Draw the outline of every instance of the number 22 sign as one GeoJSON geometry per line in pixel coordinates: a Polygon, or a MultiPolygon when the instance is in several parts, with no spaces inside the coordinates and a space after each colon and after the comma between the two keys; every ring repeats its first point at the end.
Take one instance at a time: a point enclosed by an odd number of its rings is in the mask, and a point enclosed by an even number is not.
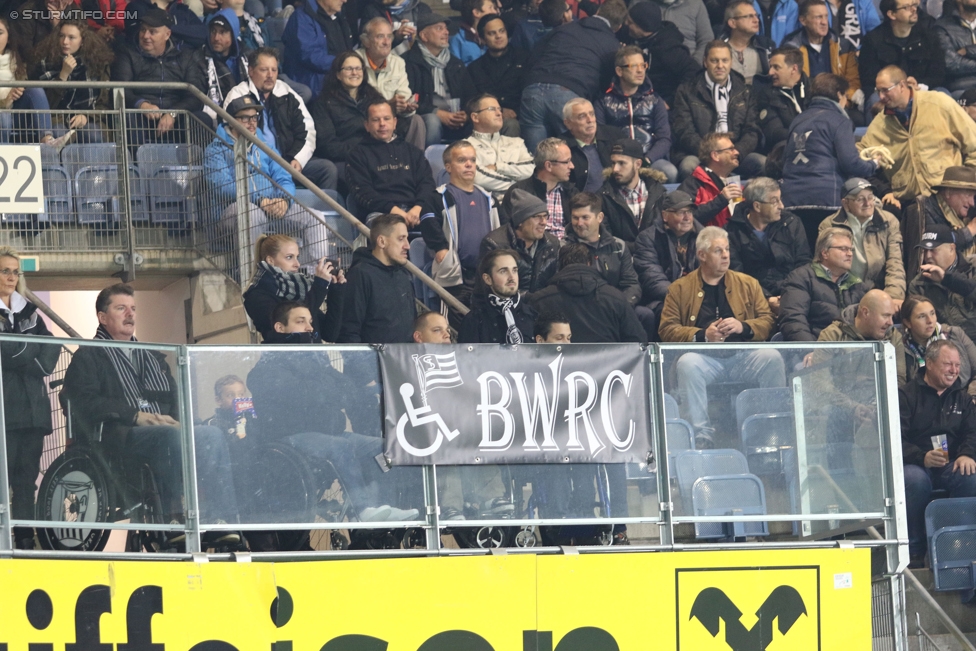
{"type": "Polygon", "coordinates": [[[0,145],[0,213],[31,213],[35,214],[44,212],[44,202],[41,153],[39,145],[0,145]]]}

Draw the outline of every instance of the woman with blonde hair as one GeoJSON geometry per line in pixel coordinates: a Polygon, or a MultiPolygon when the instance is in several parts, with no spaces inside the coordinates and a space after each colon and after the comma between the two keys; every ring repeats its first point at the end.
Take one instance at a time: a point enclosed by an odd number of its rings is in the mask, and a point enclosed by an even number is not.
{"type": "Polygon", "coordinates": [[[263,234],[258,237],[255,248],[256,271],[243,295],[245,310],[264,340],[273,331],[272,312],[278,304],[287,301],[296,301],[306,305],[313,316],[319,336],[325,341],[334,341],[341,321],[341,288],[346,281],[343,271],[335,269],[334,263],[323,258],[316,261],[314,277],[310,277],[301,271],[299,246],[295,239],[285,234],[263,234]],[[327,300],[327,312],[322,312],[320,307],[327,300]]]}

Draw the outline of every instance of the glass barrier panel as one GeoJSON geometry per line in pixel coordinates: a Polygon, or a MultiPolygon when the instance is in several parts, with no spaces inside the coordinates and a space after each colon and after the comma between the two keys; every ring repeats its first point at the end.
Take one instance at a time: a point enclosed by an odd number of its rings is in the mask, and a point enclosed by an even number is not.
{"type": "Polygon", "coordinates": [[[250,347],[191,347],[189,353],[194,419],[201,424],[195,429],[201,527],[239,523],[246,529],[275,530],[275,524],[307,524],[321,528],[342,523],[414,523],[424,519],[424,487],[422,467],[387,467],[382,458],[383,446],[379,405],[380,385],[376,354],[368,348],[269,345],[250,347]]]}
{"type": "Polygon", "coordinates": [[[35,520],[52,522],[52,527],[37,527],[37,539],[42,549],[92,551],[132,551],[165,549],[183,533],[162,531],[168,525],[181,531],[185,521],[182,432],[179,378],[174,376],[178,347],[107,341],[72,340],[0,334],[0,367],[3,373],[5,438],[16,547],[34,549],[34,528],[17,523],[35,520]],[[122,530],[62,526],[79,523],[114,525],[122,530]]]}

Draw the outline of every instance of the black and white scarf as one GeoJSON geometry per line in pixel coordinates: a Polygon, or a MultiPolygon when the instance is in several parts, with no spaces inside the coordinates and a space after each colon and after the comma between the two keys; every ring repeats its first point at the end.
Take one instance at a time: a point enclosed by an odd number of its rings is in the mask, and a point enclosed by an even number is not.
{"type": "Polygon", "coordinates": [[[261,25],[257,18],[245,11],[243,15],[238,18],[243,20],[247,25],[255,41],[259,47],[265,47],[265,41],[261,29],[261,25]]]}
{"type": "Polygon", "coordinates": [[[514,297],[508,298],[502,298],[492,293],[488,293],[488,300],[491,305],[501,310],[507,326],[506,341],[509,344],[521,344],[523,340],[522,334],[515,323],[513,310],[517,308],[520,302],[520,296],[517,292],[514,297]]]}
{"type": "MultiPolygon", "coordinates": [[[[126,401],[131,406],[140,411],[158,414],[162,413],[158,402],[148,400],[145,396],[150,392],[167,394],[170,390],[170,382],[159,360],[146,349],[133,349],[131,360],[121,348],[112,347],[105,350],[111,361],[122,386],[126,401]]],[[[98,327],[94,339],[111,340],[111,336],[103,326],[98,327]]],[[[129,341],[136,342],[136,338],[132,337],[129,341]]]]}
{"type": "Polygon", "coordinates": [[[722,86],[711,80],[706,73],[706,82],[712,94],[717,117],[715,132],[724,133],[728,132],[728,104],[731,92],[731,75],[722,86]]]}
{"type": "Polygon", "coordinates": [[[312,287],[313,279],[300,272],[295,273],[285,272],[279,268],[263,260],[258,264],[259,269],[252,281],[252,285],[257,285],[264,273],[270,274],[274,278],[276,286],[276,296],[282,300],[304,302],[306,296],[312,287]]]}

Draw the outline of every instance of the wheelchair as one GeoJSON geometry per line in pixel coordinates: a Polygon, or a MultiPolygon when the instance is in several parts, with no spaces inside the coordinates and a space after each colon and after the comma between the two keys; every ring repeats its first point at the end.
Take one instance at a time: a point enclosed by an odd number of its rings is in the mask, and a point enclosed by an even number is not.
{"type": "MultiPolygon", "coordinates": [[[[126,459],[120,450],[112,450],[102,442],[102,427],[88,433],[73,420],[70,403],[66,406],[67,442],[66,450],[49,465],[41,483],[35,508],[35,519],[55,522],[110,523],[128,520],[132,523],[165,524],[155,478],[149,464],[126,459]]],[[[105,548],[112,530],[108,529],[55,527],[39,528],[37,534],[41,549],[75,551],[100,551],[105,548]]],[[[165,531],[129,530],[125,551],[162,552],[169,547],[165,531]]],[[[52,390],[62,383],[56,381],[51,383],[52,390]]]]}

